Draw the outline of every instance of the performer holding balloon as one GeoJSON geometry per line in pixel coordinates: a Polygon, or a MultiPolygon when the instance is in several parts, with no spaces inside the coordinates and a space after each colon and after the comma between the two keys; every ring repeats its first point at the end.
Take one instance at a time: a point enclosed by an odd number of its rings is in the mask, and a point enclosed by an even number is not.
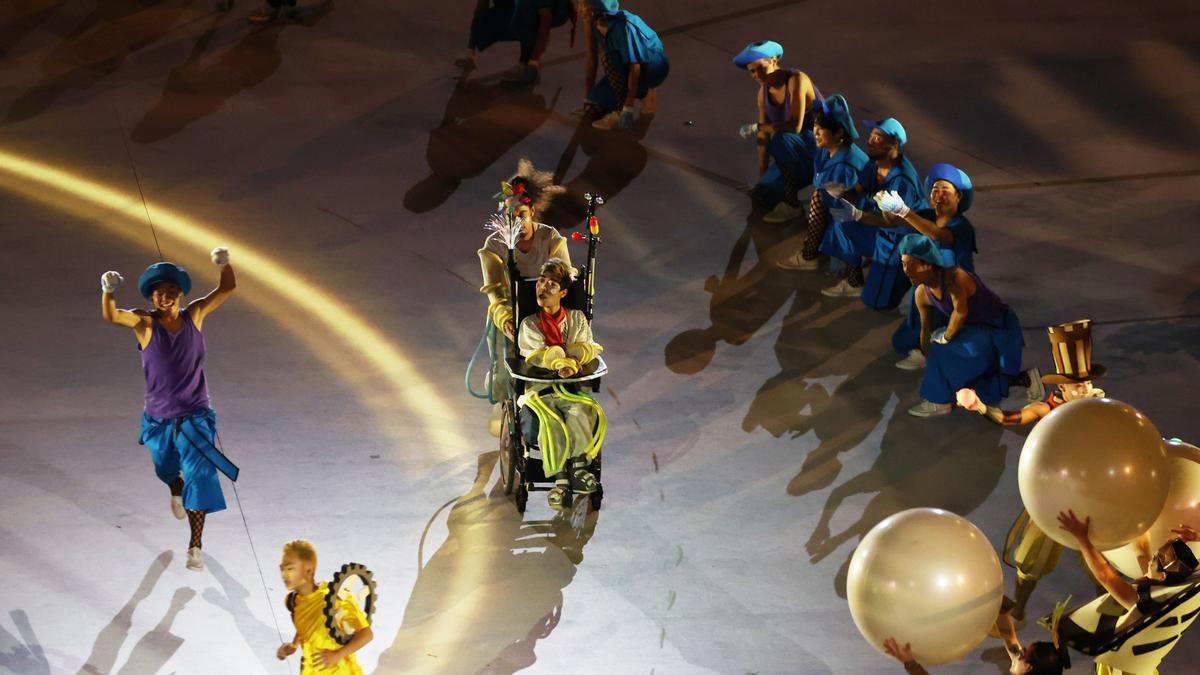
{"type": "MultiPolygon", "coordinates": [[[[1041,382],[1058,386],[1045,400],[1032,403],[1017,411],[1003,411],[999,407],[984,404],[973,389],[962,389],[957,392],[957,405],[982,414],[1000,425],[1013,426],[1035,423],[1066,402],[1087,398],[1101,398],[1106,392],[1093,386],[1093,381],[1107,372],[1103,365],[1091,361],[1092,352],[1091,323],[1090,318],[1047,327],[1056,372],[1041,377],[1041,382]]],[[[1013,616],[1018,622],[1023,621],[1026,606],[1039,580],[1056,568],[1063,547],[1048,537],[1029,517],[1023,509],[1009,532],[1004,552],[1006,562],[1018,569],[1013,616]]]]}
{"type": "Polygon", "coordinates": [[[206,514],[226,509],[217,471],[236,481],[239,469],[216,447],[216,414],[211,407],[204,371],[206,348],[201,330],[205,319],[231,296],[237,284],[226,248],[213,249],[212,262],[221,268],[219,285],[210,293],[184,306],[183,299],[193,286],[187,271],[171,262],[159,262],[148,267],[139,278],[138,290],[152,305],[150,311],[117,309],[115,293],[124,279],[117,271],[108,271],[101,276],[102,316],[106,322],[134,330],[146,380],[145,410],[142,416],[139,443],[148,446],[158,478],[170,488],[172,514],[189,521],[190,531],[186,567],[192,570],[203,570],[202,537],[206,514]]]}

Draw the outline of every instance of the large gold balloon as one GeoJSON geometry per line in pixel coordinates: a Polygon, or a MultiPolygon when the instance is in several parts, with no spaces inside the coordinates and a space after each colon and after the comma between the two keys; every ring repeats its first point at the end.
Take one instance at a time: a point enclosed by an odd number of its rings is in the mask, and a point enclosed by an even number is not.
{"type": "MultiPolygon", "coordinates": [[[[1149,551],[1152,556],[1166,541],[1174,536],[1170,530],[1184,524],[1200,531],[1200,465],[1187,456],[1189,450],[1193,453],[1200,453],[1200,449],[1190,444],[1177,441],[1164,441],[1164,447],[1169,459],[1170,486],[1165,504],[1157,519],[1148,530],[1149,551]]],[[[1144,575],[1137,558],[1138,553],[1136,541],[1104,554],[1122,574],[1135,579],[1144,575]]]]}
{"type": "Polygon", "coordinates": [[[1148,530],[1163,508],[1170,480],[1168,463],[1159,433],[1151,421],[1131,406],[1116,400],[1092,398],[1073,401],[1061,406],[1037,423],[1025,442],[1019,461],[1018,476],[1021,497],[1031,518],[1049,537],[1069,548],[1079,548],[1074,538],[1058,526],[1057,515],[1071,508],[1079,518],[1091,517],[1090,540],[1100,551],[1120,547],[1148,530]]]}
{"type": "Polygon", "coordinates": [[[940,509],[920,508],[899,512],[880,522],[865,536],[853,554],[848,572],[847,596],[852,617],[865,639],[881,652],[883,641],[892,636],[901,644],[911,643],[915,659],[927,665],[947,663],[963,657],[982,641],[997,617],[1002,597],[1003,573],[996,552],[982,532],[965,518],[940,509]]]}

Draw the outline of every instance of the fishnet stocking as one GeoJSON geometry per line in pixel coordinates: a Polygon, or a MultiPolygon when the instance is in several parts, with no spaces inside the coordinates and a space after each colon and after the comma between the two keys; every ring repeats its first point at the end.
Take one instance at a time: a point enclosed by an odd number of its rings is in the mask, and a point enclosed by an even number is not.
{"type": "Polygon", "coordinates": [[[822,199],[820,190],[814,190],[810,202],[810,206],[807,216],[807,226],[806,235],[802,250],[802,257],[806,260],[814,260],[818,255],[818,248],[828,226],[829,219],[828,214],[822,199]]]}
{"type": "Polygon", "coordinates": [[[206,514],[205,510],[186,510],[190,528],[190,533],[189,548],[202,548],[202,537],[206,514]]]}

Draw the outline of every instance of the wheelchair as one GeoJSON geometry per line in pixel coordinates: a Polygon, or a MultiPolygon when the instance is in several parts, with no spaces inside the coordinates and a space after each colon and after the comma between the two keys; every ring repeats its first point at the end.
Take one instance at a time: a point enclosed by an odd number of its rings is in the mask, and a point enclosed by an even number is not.
{"type": "MultiPolygon", "coordinates": [[[[596,490],[589,494],[579,494],[573,474],[573,459],[569,459],[565,474],[545,476],[536,430],[528,431],[538,422],[529,409],[518,406],[518,399],[530,385],[565,385],[574,392],[587,389],[599,393],[601,379],[607,372],[607,366],[599,354],[572,377],[562,378],[552,371],[529,365],[517,352],[515,341],[506,341],[506,347],[512,351],[505,357],[505,367],[512,385],[507,398],[502,401],[503,418],[500,439],[500,461],[501,479],[505,494],[514,496],[518,512],[524,514],[531,491],[548,491],[554,487],[556,479],[564,477],[570,481],[570,487],[562,503],[563,509],[570,511],[577,496],[588,496],[592,511],[600,510],[603,497],[603,486],[601,482],[601,466],[602,448],[586,467],[597,480],[596,490]]],[[[536,279],[523,279],[516,283],[514,322],[519,335],[522,320],[540,310],[536,300],[536,279]]],[[[562,305],[568,309],[583,310],[586,302],[586,275],[580,275],[572,284],[562,305]]]]}

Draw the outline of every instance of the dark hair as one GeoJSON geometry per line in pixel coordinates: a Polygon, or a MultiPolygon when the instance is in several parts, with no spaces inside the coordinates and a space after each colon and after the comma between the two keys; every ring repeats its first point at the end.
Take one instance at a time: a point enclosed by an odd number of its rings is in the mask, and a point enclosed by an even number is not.
{"type": "Polygon", "coordinates": [[[1060,649],[1054,646],[1053,642],[1039,641],[1028,645],[1024,651],[1023,658],[1032,667],[1028,675],[1062,675],[1064,668],[1069,668],[1069,663],[1060,649]]]}
{"type": "Polygon", "coordinates": [[[832,132],[842,131],[843,136],[840,143],[843,145],[849,145],[852,141],[850,135],[841,123],[826,114],[820,107],[813,108],[814,118],[814,124],[832,132]]]}

